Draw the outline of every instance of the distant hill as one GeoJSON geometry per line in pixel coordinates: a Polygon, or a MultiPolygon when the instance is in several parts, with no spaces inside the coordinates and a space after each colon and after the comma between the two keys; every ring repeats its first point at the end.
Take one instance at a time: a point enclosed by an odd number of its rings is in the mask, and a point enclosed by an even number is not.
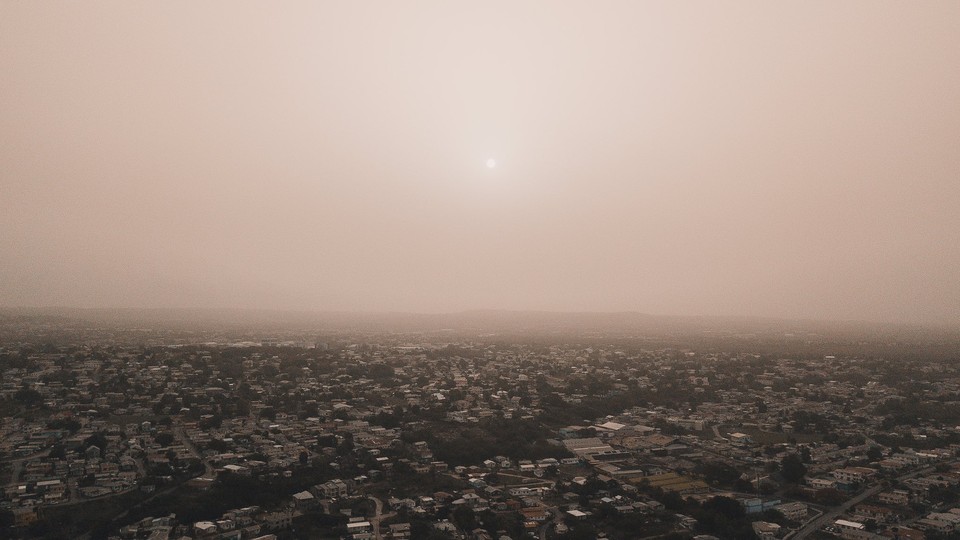
{"type": "Polygon", "coordinates": [[[746,317],[690,317],[653,315],[636,312],[566,312],[479,310],[440,314],[409,313],[317,312],[292,311],[192,309],[93,309],[71,308],[0,308],[0,322],[44,320],[51,324],[86,321],[93,324],[125,328],[144,327],[200,330],[241,328],[250,329],[304,331],[427,332],[454,331],[460,333],[480,334],[489,333],[510,335],[527,334],[601,334],[625,336],[651,336],[705,334],[738,334],[859,335],[869,340],[882,337],[919,339],[960,335],[957,329],[849,321],[820,321],[746,317]]]}

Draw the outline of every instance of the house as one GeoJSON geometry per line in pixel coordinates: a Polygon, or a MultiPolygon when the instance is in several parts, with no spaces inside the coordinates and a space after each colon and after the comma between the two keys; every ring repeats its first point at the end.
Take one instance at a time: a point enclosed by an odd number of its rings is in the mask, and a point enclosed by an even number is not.
{"type": "Polygon", "coordinates": [[[883,471],[897,471],[907,466],[907,464],[900,460],[890,459],[886,459],[877,463],[883,471]]]}
{"type": "Polygon", "coordinates": [[[609,421],[602,424],[596,425],[592,427],[598,432],[615,432],[620,430],[627,426],[616,422],[609,421]]]}
{"type": "Polygon", "coordinates": [[[868,518],[880,523],[892,522],[897,520],[898,516],[896,512],[890,508],[867,504],[858,504],[854,510],[855,514],[868,518]]]}
{"type": "Polygon", "coordinates": [[[388,538],[395,540],[404,540],[410,538],[411,534],[411,523],[399,523],[397,524],[391,524],[389,527],[390,531],[389,532],[388,538]]]}
{"type": "Polygon", "coordinates": [[[217,533],[217,526],[213,522],[209,521],[200,521],[195,523],[194,524],[193,529],[195,536],[211,536],[217,533]]]}
{"type": "Polygon", "coordinates": [[[296,508],[301,511],[315,508],[318,504],[318,500],[308,491],[303,491],[293,495],[294,503],[296,508]]]}
{"type": "Polygon", "coordinates": [[[893,526],[883,532],[882,536],[894,540],[925,540],[925,535],[922,531],[912,528],[901,526],[893,526]]]}
{"type": "Polygon", "coordinates": [[[819,478],[810,478],[806,481],[812,488],[819,489],[831,489],[836,487],[836,482],[835,480],[819,478]]]}
{"type": "Polygon", "coordinates": [[[729,434],[729,438],[731,443],[737,445],[745,445],[749,444],[753,442],[751,437],[747,434],[736,432],[729,434]]]}
{"type": "Polygon", "coordinates": [[[928,518],[923,518],[915,522],[914,525],[919,528],[924,530],[931,531],[943,534],[948,534],[954,531],[954,527],[952,523],[938,520],[927,517],[928,518]]]}
{"type": "Polygon", "coordinates": [[[61,480],[58,479],[54,480],[40,481],[36,483],[36,490],[41,493],[50,498],[59,498],[64,494],[65,486],[61,480]]]}
{"type": "Polygon", "coordinates": [[[262,514],[259,519],[268,529],[275,530],[286,529],[290,527],[292,523],[292,512],[288,511],[279,511],[277,512],[271,512],[262,514]]]}
{"type": "Polygon", "coordinates": [[[576,438],[586,429],[584,426],[576,425],[573,425],[561,428],[557,431],[562,439],[576,438]]]}
{"type": "Polygon", "coordinates": [[[541,522],[546,521],[548,515],[546,511],[543,507],[537,506],[536,507],[526,508],[522,508],[520,511],[525,521],[541,522]]]}
{"type": "Polygon", "coordinates": [[[35,508],[31,507],[18,507],[12,509],[14,520],[14,526],[19,527],[26,527],[38,521],[38,515],[35,508]]]}
{"type": "Polygon", "coordinates": [[[312,489],[315,494],[324,498],[341,498],[349,495],[349,486],[342,479],[335,479],[315,486],[312,489]]]}
{"type": "Polygon", "coordinates": [[[837,481],[849,484],[854,483],[862,483],[877,473],[877,471],[873,469],[862,467],[848,467],[834,470],[832,474],[837,481]]]}
{"type": "Polygon", "coordinates": [[[675,473],[667,473],[640,478],[634,478],[627,480],[634,484],[645,483],[652,487],[663,489],[664,491],[677,493],[683,495],[708,492],[709,488],[703,481],[684,476],[679,475],[675,473]]]}
{"type": "Polygon", "coordinates": [[[794,521],[802,521],[808,515],[808,508],[806,504],[799,502],[791,502],[778,505],[773,507],[782,514],[789,520],[794,521]]]}
{"type": "Polygon", "coordinates": [[[246,467],[241,466],[237,465],[230,464],[223,466],[223,471],[242,476],[251,476],[251,471],[246,467]]]}
{"type": "Polygon", "coordinates": [[[758,538],[766,540],[778,538],[781,532],[781,526],[775,523],[762,521],[752,522],[752,527],[754,532],[758,538]]]}
{"type": "Polygon", "coordinates": [[[697,524],[697,520],[691,516],[689,516],[682,514],[676,514],[676,517],[681,527],[692,530],[697,524]]]}
{"type": "Polygon", "coordinates": [[[885,504],[905,506],[909,504],[910,500],[910,496],[909,492],[901,490],[893,490],[880,493],[878,497],[879,502],[885,504]]]}
{"type": "Polygon", "coordinates": [[[866,530],[866,526],[862,523],[845,520],[841,519],[837,519],[834,523],[834,527],[843,534],[846,531],[862,531],[866,530]]]}
{"type": "Polygon", "coordinates": [[[951,530],[956,530],[960,529],[960,514],[951,512],[942,513],[934,512],[927,515],[925,518],[951,524],[951,530]]]}
{"type": "Polygon", "coordinates": [[[763,512],[770,509],[776,508],[776,506],[780,504],[780,500],[765,500],[758,498],[749,498],[741,501],[745,511],[748,514],[754,514],[763,512]]]}
{"type": "MultiPolygon", "coordinates": [[[[608,451],[615,451],[612,447],[606,444],[596,437],[589,438],[573,438],[564,440],[563,443],[567,450],[579,456],[583,457],[608,451]]],[[[523,469],[522,464],[520,469],[523,469]]]]}
{"type": "Polygon", "coordinates": [[[364,532],[372,532],[372,524],[368,521],[364,520],[362,521],[356,521],[347,523],[347,532],[351,535],[364,532]]]}

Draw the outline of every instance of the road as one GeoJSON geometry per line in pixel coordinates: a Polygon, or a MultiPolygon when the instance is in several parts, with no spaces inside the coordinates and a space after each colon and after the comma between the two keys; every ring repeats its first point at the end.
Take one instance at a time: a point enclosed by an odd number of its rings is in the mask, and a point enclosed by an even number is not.
{"type": "Polygon", "coordinates": [[[508,485],[502,482],[504,490],[514,487],[546,487],[553,488],[556,483],[555,481],[536,478],[532,478],[525,476],[498,471],[496,475],[504,477],[521,479],[524,483],[521,485],[508,485]]]}
{"type": "Polygon", "coordinates": [[[375,510],[374,515],[370,520],[376,540],[381,540],[382,538],[380,526],[383,504],[379,498],[372,496],[366,497],[375,503],[375,510]]]}
{"type": "Polygon", "coordinates": [[[372,496],[368,496],[366,497],[375,503],[375,511],[374,515],[370,520],[376,540],[382,540],[382,536],[380,528],[381,521],[385,519],[389,519],[397,515],[393,512],[383,514],[383,502],[379,498],[372,496]]]}
{"type": "MultiPolygon", "coordinates": [[[[791,540],[801,540],[818,530],[829,523],[831,523],[853,506],[874,495],[882,490],[882,486],[878,484],[867,489],[863,492],[840,506],[826,512],[818,518],[808,523],[792,536],[788,537],[791,540]]],[[[928,473],[933,471],[935,467],[928,467],[900,476],[897,480],[903,480],[915,476],[928,473]]]]}
{"type": "Polygon", "coordinates": [[[548,533],[551,527],[555,527],[562,519],[562,514],[557,507],[545,507],[546,511],[549,512],[552,518],[544,522],[539,531],[539,536],[540,540],[547,540],[548,533]]]}
{"type": "Polygon", "coordinates": [[[879,485],[875,485],[853,498],[847,501],[842,505],[824,513],[818,518],[810,522],[791,537],[794,540],[801,540],[814,532],[819,530],[824,526],[832,522],[847,511],[853,506],[874,495],[883,488],[879,485]]]}
{"type": "Polygon", "coordinates": [[[186,434],[184,428],[180,426],[176,426],[172,430],[175,436],[189,451],[200,460],[204,467],[204,473],[201,478],[212,479],[216,477],[213,466],[208,461],[204,459],[200,451],[186,434]]]}
{"type": "Polygon", "coordinates": [[[5,462],[11,465],[11,477],[10,481],[1,487],[11,487],[20,483],[19,480],[23,470],[23,464],[27,461],[45,457],[49,454],[51,449],[49,447],[30,455],[7,460],[5,462]]]}
{"type": "MultiPolygon", "coordinates": [[[[140,508],[154,499],[172,492],[184,485],[181,483],[177,483],[161,490],[156,491],[135,505],[122,511],[111,518],[110,523],[111,528],[117,527],[119,521],[124,519],[131,511],[140,508]]],[[[78,540],[90,540],[90,532],[88,532],[78,538],[78,540]]],[[[86,502],[95,499],[86,499],[79,502],[86,502]]],[[[117,495],[128,492],[126,491],[116,494],[117,495]]]]}
{"type": "MultiPolygon", "coordinates": [[[[129,515],[131,511],[139,508],[156,498],[170,493],[182,487],[183,483],[179,482],[156,491],[130,508],[126,509],[112,517],[110,523],[111,527],[115,527],[118,523],[129,515]]],[[[213,467],[207,461],[202,458],[202,455],[183,430],[183,428],[178,426],[173,428],[173,432],[176,438],[190,450],[193,454],[199,458],[204,465],[205,471],[203,477],[208,478],[215,478],[213,467]]],[[[89,532],[80,537],[80,540],[89,540],[90,534],[89,532]]]]}

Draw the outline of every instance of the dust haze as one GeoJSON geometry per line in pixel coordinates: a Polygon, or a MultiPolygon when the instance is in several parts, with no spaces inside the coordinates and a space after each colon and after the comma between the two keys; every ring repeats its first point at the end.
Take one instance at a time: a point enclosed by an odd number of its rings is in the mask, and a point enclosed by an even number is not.
{"type": "Polygon", "coordinates": [[[438,313],[480,309],[649,313],[679,316],[748,316],[960,325],[960,2],[602,2],[251,3],[247,2],[5,2],[0,6],[0,307],[253,309],[438,313]]]}

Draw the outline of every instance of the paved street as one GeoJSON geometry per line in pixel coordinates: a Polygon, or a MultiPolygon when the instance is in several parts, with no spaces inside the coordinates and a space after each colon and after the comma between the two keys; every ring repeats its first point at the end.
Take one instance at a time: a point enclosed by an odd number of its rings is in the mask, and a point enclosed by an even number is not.
{"type": "MultiPolygon", "coordinates": [[[[830,510],[826,512],[818,518],[812,521],[788,538],[795,540],[801,540],[806,537],[837,519],[852,507],[869,498],[882,490],[882,486],[878,484],[865,490],[865,491],[836,508],[830,510]]],[[[922,474],[926,474],[933,471],[935,467],[926,467],[926,468],[902,475],[897,479],[901,480],[913,477],[922,474]]]]}

